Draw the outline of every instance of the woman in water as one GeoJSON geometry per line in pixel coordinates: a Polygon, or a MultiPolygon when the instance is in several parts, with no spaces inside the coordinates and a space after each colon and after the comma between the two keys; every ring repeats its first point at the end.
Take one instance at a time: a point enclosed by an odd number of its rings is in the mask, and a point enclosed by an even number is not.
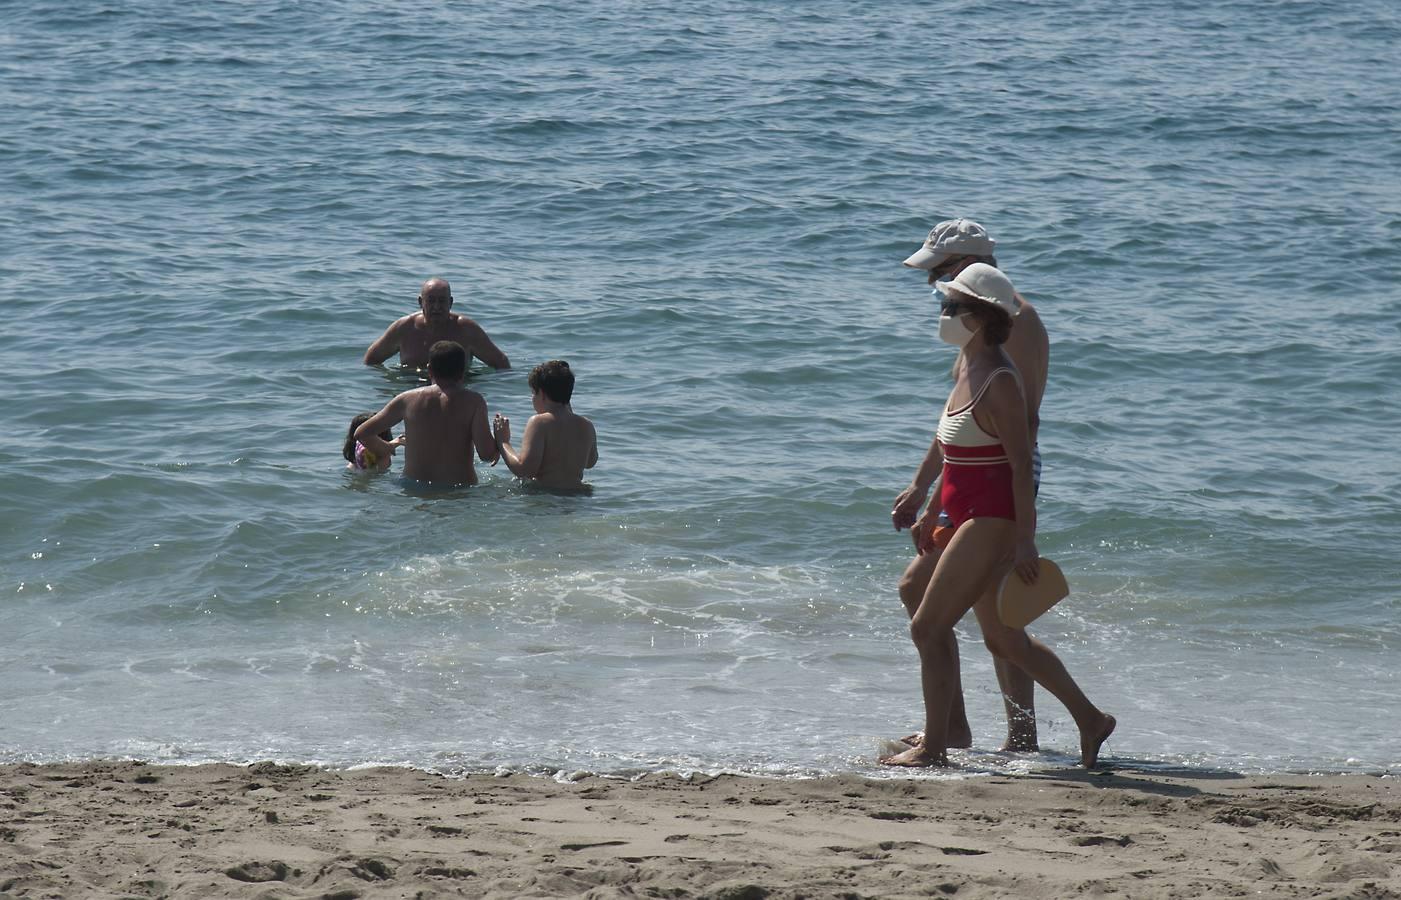
{"type": "Polygon", "coordinates": [[[923,739],[905,752],[881,758],[883,764],[899,766],[947,766],[948,720],[960,664],[953,628],[974,606],[991,652],[1021,668],[1065,705],[1079,728],[1082,765],[1095,766],[1100,748],[1115,728],[1115,719],[1093,706],[1049,647],[1001,624],[996,612],[996,590],[1008,568],[1029,584],[1037,579],[1040,558],[1036,548],[1032,450],[1026,406],[1018,371],[1001,346],[1011,331],[1016,294],[1008,277],[993,266],[976,262],[944,286],[939,325],[940,339],[961,349],[963,360],[937,428],[937,445],[942,457],[939,503],[916,526],[917,546],[926,546],[940,506],[955,528],[911,622],[911,634],[920,656],[926,721],[923,739]]]}

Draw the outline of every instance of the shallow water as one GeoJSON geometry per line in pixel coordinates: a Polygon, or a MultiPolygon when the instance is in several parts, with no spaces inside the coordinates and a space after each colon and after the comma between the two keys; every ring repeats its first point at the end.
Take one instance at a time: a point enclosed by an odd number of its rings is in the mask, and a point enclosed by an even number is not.
{"type": "MultiPolygon", "coordinates": [[[[1,446],[0,760],[125,756],[171,760],[393,761],[444,769],[732,769],[776,774],[873,770],[876,748],[920,719],[916,663],[893,586],[910,553],[887,514],[928,444],[950,361],[923,278],[899,266],[934,220],[969,214],[999,238],[999,262],[1040,309],[1053,336],[1052,380],[1044,403],[1040,549],[1065,567],[1074,595],[1036,627],[1097,702],[1120,717],[1110,757],[1250,769],[1396,770],[1399,625],[1394,535],[1400,522],[1401,154],[1395,141],[1401,81],[1391,61],[1401,22],[1393,5],[1122,3],[1067,17],[1056,3],[954,5],[947,33],[881,3],[718,4],[703,18],[631,4],[524,4],[501,10],[358,4],[67,5],[39,2],[11,11],[0,37],[0,306],[11,441],[1,446]],[[338,452],[349,418],[414,383],[412,376],[360,366],[359,354],[436,273],[517,365],[471,379],[493,408],[524,422],[529,365],[564,356],[580,375],[575,407],[597,422],[601,453],[592,496],[563,498],[522,490],[498,467],[476,489],[433,496],[345,473],[338,452]]],[[[977,770],[1062,761],[1076,740],[1065,710],[1039,693],[1044,757],[992,755],[1004,725],[988,659],[971,624],[961,635],[977,770]]]]}

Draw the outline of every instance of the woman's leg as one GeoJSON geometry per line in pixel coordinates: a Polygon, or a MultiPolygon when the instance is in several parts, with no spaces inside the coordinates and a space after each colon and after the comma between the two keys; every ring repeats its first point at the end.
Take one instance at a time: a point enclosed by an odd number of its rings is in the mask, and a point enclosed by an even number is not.
{"type": "Polygon", "coordinates": [[[883,764],[909,766],[947,765],[948,729],[953,687],[958,683],[958,660],[953,628],[1002,571],[1013,538],[1015,523],[1005,519],[979,518],[963,523],[938,561],[925,594],[911,621],[911,635],[920,655],[922,685],[926,711],[925,736],[922,744],[900,754],[880,759],[883,764]]]}
{"type": "MultiPolygon", "coordinates": [[[[938,548],[922,554],[917,554],[907,567],[899,582],[899,596],[912,620],[925,594],[941,554],[938,548]]],[[[950,747],[965,748],[972,746],[971,730],[967,717],[960,679],[953,686],[953,702],[950,711],[947,740],[950,747]]],[[[916,733],[902,738],[903,742],[913,746],[919,744],[922,734],[916,733]]],[[[953,653],[957,655],[956,637],[953,653]]]]}
{"type": "Polygon", "coordinates": [[[1080,735],[1083,766],[1092,767],[1096,764],[1100,748],[1116,726],[1115,718],[1100,711],[1086,696],[1051,649],[1041,642],[1029,636],[1024,629],[1008,627],[1001,622],[996,609],[996,592],[994,588],[978,600],[975,610],[987,645],[994,654],[1021,669],[1064,704],[1076,722],[1080,735]]]}

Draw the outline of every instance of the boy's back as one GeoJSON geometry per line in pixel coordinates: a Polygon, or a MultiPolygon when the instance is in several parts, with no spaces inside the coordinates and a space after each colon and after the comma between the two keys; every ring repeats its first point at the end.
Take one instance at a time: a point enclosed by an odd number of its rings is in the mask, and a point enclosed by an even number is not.
{"type": "Polygon", "coordinates": [[[547,487],[564,488],[578,487],[582,484],[584,470],[593,466],[597,462],[596,432],[591,420],[568,409],[556,409],[533,415],[527,424],[525,441],[541,441],[543,448],[541,463],[533,479],[537,483],[547,487]]]}

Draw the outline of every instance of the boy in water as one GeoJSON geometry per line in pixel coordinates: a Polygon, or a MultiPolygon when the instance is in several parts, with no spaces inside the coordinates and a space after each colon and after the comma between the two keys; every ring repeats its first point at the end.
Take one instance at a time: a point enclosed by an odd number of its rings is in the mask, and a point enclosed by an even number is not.
{"type": "Polygon", "coordinates": [[[551,360],[535,367],[528,375],[528,384],[532,391],[532,403],[536,414],[527,422],[519,455],[510,446],[510,420],[498,414],[494,417],[493,432],[501,455],[511,472],[519,477],[549,488],[577,488],[583,486],[583,470],[594,467],[597,461],[596,432],[590,420],[573,412],[570,403],[574,386],[574,376],[567,361],[551,360]]]}
{"type": "Polygon", "coordinates": [[[439,340],[430,347],[428,363],[431,385],[399,394],[381,410],[355,430],[354,437],[378,457],[385,458],[393,451],[378,434],[401,421],[405,423],[405,458],[403,474],[406,478],[433,485],[469,485],[478,483],[472,457],[473,448],[482,460],[494,463],[499,456],[487,422],[487,407],[483,398],[463,385],[468,355],[459,343],[439,340]]]}

